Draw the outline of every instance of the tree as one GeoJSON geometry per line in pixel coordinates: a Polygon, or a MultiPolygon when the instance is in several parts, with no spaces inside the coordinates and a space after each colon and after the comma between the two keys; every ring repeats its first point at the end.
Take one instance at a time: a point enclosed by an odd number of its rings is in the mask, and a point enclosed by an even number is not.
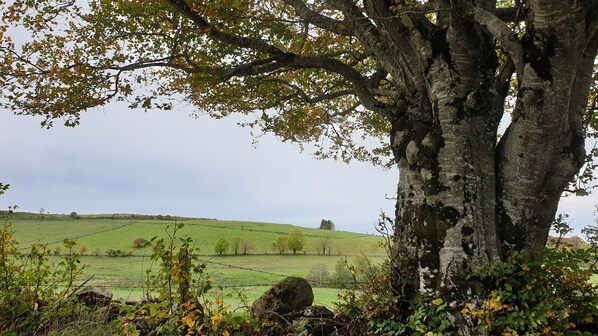
{"type": "Polygon", "coordinates": [[[335,226],[332,220],[330,220],[322,219],[319,229],[328,230],[335,230],[335,226]]]}
{"type": "Polygon", "coordinates": [[[234,254],[237,255],[239,251],[241,242],[241,238],[239,237],[236,237],[232,238],[230,243],[230,247],[234,254]]]}
{"type": "Polygon", "coordinates": [[[224,238],[220,238],[216,241],[215,245],[214,250],[218,255],[222,255],[228,252],[229,248],[229,241],[224,238]]]}
{"type": "Polygon", "coordinates": [[[335,265],[335,271],[332,277],[332,282],[336,287],[341,288],[349,288],[354,279],[350,269],[348,261],[346,257],[340,257],[335,265]]]}
{"type": "Polygon", "coordinates": [[[322,287],[323,284],[327,281],[329,277],[329,273],[326,265],[321,263],[320,263],[313,265],[309,273],[308,278],[313,284],[319,286],[317,287],[322,287]]]}
{"type": "Polygon", "coordinates": [[[245,255],[247,254],[249,250],[253,248],[253,245],[249,239],[238,237],[234,237],[231,241],[230,248],[236,256],[240,252],[245,255]]]}
{"type": "Polygon", "coordinates": [[[200,0],[86,1],[16,0],[3,5],[0,77],[2,105],[20,114],[42,115],[44,127],[61,118],[68,127],[79,123],[80,112],[118,100],[127,100],[132,107],[169,109],[181,98],[217,118],[236,112],[257,116],[246,124],[276,133],[282,140],[315,143],[317,156],[349,160],[353,158],[382,164],[389,156],[400,171],[395,219],[393,262],[395,292],[409,300],[419,290],[438,291],[447,302],[460,295],[459,287],[477,288],[460,274],[505,257],[510,251],[543,248],[563,190],[581,193],[580,185],[592,177],[584,146],[584,136],[596,133],[596,60],[598,20],[598,4],[592,0],[470,0],[436,1],[336,0],[322,1],[286,0],[205,2],[200,0]],[[354,140],[367,137],[388,139],[375,148],[354,140]],[[14,43],[9,35],[22,34],[24,28],[31,33],[31,41],[14,43]],[[500,122],[507,113],[507,128],[497,142],[500,122]],[[582,169],[577,184],[568,185],[582,169]]]}
{"type": "Polygon", "coordinates": [[[288,248],[293,251],[293,254],[296,254],[297,251],[301,251],[303,248],[305,244],[305,239],[301,230],[297,229],[292,229],[288,236],[288,248]]]}
{"type": "Polygon", "coordinates": [[[320,252],[325,255],[327,250],[329,255],[331,252],[332,243],[330,237],[328,236],[321,236],[316,242],[316,250],[319,255],[320,252]]]}
{"type": "Polygon", "coordinates": [[[272,248],[274,251],[278,251],[280,254],[284,254],[286,251],[288,247],[288,237],[286,236],[280,236],[280,238],[279,236],[274,244],[273,242],[272,248]]]}
{"type": "Polygon", "coordinates": [[[254,248],[254,247],[251,241],[247,239],[243,238],[240,243],[242,253],[245,255],[252,249],[254,248]]]}

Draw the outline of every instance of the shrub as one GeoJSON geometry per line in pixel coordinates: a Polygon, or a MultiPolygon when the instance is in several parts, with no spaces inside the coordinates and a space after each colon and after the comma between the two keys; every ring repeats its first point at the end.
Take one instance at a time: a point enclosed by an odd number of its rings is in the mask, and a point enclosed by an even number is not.
{"type": "Polygon", "coordinates": [[[176,223],[172,231],[168,232],[169,240],[153,238],[151,242],[154,253],[151,258],[152,262],[157,263],[159,267],[150,268],[147,272],[148,278],[148,291],[147,296],[155,299],[141,307],[122,315],[118,321],[120,335],[138,335],[149,330],[138,330],[144,326],[148,326],[152,334],[171,335],[255,335],[263,326],[247,312],[243,313],[234,312],[225,304],[221,291],[215,291],[215,300],[207,300],[205,296],[212,288],[209,278],[206,272],[206,265],[199,259],[198,250],[192,247],[192,240],[188,238],[177,238],[177,231],[184,226],[176,223]],[[143,321],[143,326],[135,323],[139,321],[143,321]]]}
{"type": "Polygon", "coordinates": [[[505,261],[494,263],[477,274],[472,275],[488,286],[484,292],[482,304],[475,306],[471,303],[466,303],[462,311],[483,330],[491,333],[532,334],[577,334],[582,335],[584,331],[598,330],[598,287],[590,281],[591,276],[598,273],[584,266],[595,257],[590,249],[584,250],[577,250],[548,248],[541,251],[529,252],[513,252],[505,261]]]}
{"type": "MultiPolygon", "coordinates": [[[[592,335],[598,328],[598,286],[590,281],[590,277],[598,275],[595,262],[598,248],[572,249],[557,246],[537,251],[511,252],[504,261],[496,262],[468,275],[467,279],[480,285],[475,295],[464,295],[462,299],[449,305],[436,293],[420,293],[415,299],[405,300],[398,293],[405,284],[405,274],[393,279],[388,261],[381,267],[370,268],[371,263],[365,260],[357,260],[348,268],[350,276],[342,275],[343,280],[350,279],[349,290],[345,291],[338,308],[351,317],[356,327],[366,326],[366,330],[361,329],[357,334],[390,335],[412,335],[416,334],[453,335],[458,331],[453,328],[452,320],[459,319],[471,330],[475,330],[475,334],[499,335],[592,335]]],[[[568,232],[561,221],[557,232],[568,232]]],[[[341,269],[340,261],[337,267],[341,269]]]]}
{"type": "Polygon", "coordinates": [[[75,242],[67,239],[62,242],[65,252],[58,264],[53,263],[49,257],[50,251],[47,246],[38,244],[31,245],[28,251],[23,253],[18,246],[18,242],[13,238],[13,232],[9,223],[5,223],[0,230],[0,333],[4,335],[37,335],[44,334],[50,326],[70,320],[80,312],[82,307],[69,299],[76,277],[80,275],[84,267],[80,267],[79,255],[75,251],[75,242]],[[61,284],[60,288],[55,286],[61,284]]]}
{"type": "Polygon", "coordinates": [[[78,218],[78,214],[76,212],[72,212],[69,214],[69,218],[73,219],[77,219],[78,218]]]}
{"type": "MultiPolygon", "coordinates": [[[[112,257],[124,257],[128,255],[128,253],[126,253],[123,251],[119,249],[108,249],[106,252],[107,256],[112,257]]],[[[132,255],[132,252],[131,253],[132,255]]]]}
{"type": "Polygon", "coordinates": [[[146,247],[150,245],[150,242],[146,240],[146,239],[142,237],[139,237],[134,240],[133,244],[135,248],[142,248],[146,247]]]}

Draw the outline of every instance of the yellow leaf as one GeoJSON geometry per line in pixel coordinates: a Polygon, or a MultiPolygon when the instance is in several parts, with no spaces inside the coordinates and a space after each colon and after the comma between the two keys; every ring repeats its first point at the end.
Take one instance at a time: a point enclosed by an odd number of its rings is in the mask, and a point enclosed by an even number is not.
{"type": "Polygon", "coordinates": [[[195,320],[190,316],[186,316],[181,319],[184,324],[189,328],[193,328],[195,324],[195,320]]]}

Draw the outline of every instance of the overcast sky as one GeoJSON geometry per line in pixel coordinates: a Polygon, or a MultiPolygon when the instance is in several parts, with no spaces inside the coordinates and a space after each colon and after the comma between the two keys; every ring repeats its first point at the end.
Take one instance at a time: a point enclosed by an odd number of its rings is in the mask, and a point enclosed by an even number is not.
{"type": "MultiPolygon", "coordinates": [[[[151,112],[132,111],[118,105],[111,105],[105,109],[84,113],[80,127],[66,128],[58,123],[50,130],[40,128],[40,118],[13,115],[8,111],[0,111],[0,182],[12,184],[10,190],[0,198],[0,210],[18,204],[20,211],[38,212],[42,208],[53,213],[68,213],[75,211],[80,214],[115,213],[155,214],[283,223],[316,228],[322,219],[332,219],[339,230],[373,233],[380,209],[392,215],[394,204],[385,198],[394,196],[398,175],[396,170],[388,170],[357,162],[348,165],[330,160],[316,160],[307,152],[301,153],[296,146],[280,142],[272,136],[262,136],[254,147],[249,129],[238,127],[234,119],[213,120],[208,118],[192,119],[185,111],[151,112]]],[[[563,199],[562,209],[570,214],[571,224],[578,229],[592,222],[597,196],[563,199]]]]}

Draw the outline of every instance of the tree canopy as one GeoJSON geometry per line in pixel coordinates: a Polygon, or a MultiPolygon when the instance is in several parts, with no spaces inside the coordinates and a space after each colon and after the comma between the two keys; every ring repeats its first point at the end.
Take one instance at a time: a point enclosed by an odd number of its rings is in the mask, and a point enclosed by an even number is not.
{"type": "Polygon", "coordinates": [[[295,253],[304,249],[303,248],[305,244],[305,238],[301,230],[297,229],[294,229],[289,233],[287,243],[288,241],[288,248],[293,251],[293,254],[297,254],[295,253]]]}
{"type": "MultiPolygon", "coordinates": [[[[256,117],[245,124],[276,133],[283,141],[310,142],[319,147],[316,156],[349,160],[353,158],[390,165],[391,149],[386,139],[398,117],[407,117],[408,98],[426,85],[425,72],[440,49],[430,42],[452,15],[483,27],[496,39],[500,64],[496,69],[498,89],[515,83],[511,74],[522,74],[524,61],[531,56],[524,53],[522,42],[527,25],[519,25],[537,6],[536,1],[402,1],[378,1],[228,0],[214,1],[192,0],[58,0],[15,0],[0,2],[4,13],[0,30],[2,61],[0,65],[0,77],[4,83],[0,98],[3,106],[18,113],[44,116],[43,125],[49,127],[59,118],[68,126],[78,125],[81,112],[115,101],[127,101],[131,107],[150,109],[171,109],[178,104],[189,103],[196,108],[195,113],[219,118],[234,113],[251,113],[256,117]],[[357,140],[374,137],[382,141],[378,145],[357,140]]],[[[579,8],[589,9],[588,38],[596,32],[595,7],[590,0],[579,8]]],[[[595,122],[596,98],[589,105],[586,123],[595,122]]]]}
{"type": "Polygon", "coordinates": [[[331,139],[324,145],[333,151],[318,151],[318,155],[346,159],[351,157],[372,158],[383,151],[368,152],[361,146],[353,146],[353,133],[363,136],[387,135],[389,127],[384,115],[384,107],[396,101],[397,92],[374,58],[363,51],[347,20],[342,20],[341,10],[329,4],[309,5],[295,0],[277,1],[224,0],[220,1],[146,0],[38,1],[17,0],[8,4],[3,2],[4,11],[1,40],[2,61],[0,73],[5,84],[2,94],[3,105],[19,113],[45,116],[43,126],[51,126],[54,120],[61,118],[68,127],[78,124],[81,112],[117,100],[126,100],[132,107],[169,109],[183,101],[196,107],[198,114],[206,113],[217,118],[236,112],[249,113],[259,111],[251,125],[275,133],[284,140],[319,143],[324,138],[331,139]]]}

